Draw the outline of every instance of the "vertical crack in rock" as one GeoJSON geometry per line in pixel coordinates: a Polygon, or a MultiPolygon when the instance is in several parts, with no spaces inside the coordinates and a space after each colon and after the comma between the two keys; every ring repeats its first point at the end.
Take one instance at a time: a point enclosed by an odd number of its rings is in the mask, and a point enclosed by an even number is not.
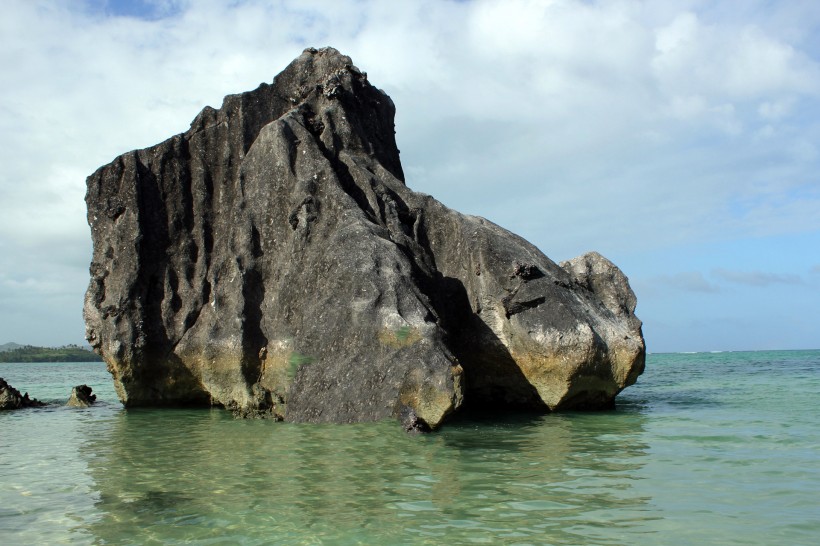
{"type": "Polygon", "coordinates": [[[407,188],[394,137],[394,103],[339,51],[307,49],[269,84],[225,98],[220,109],[205,107],[187,131],[152,147],[124,154],[88,177],[86,199],[94,249],[84,310],[88,340],[106,361],[124,405],[212,405],[226,407],[243,416],[319,422],[346,422],[398,418],[413,432],[438,428],[452,413],[467,408],[492,411],[514,406],[546,410],[611,407],[616,395],[643,371],[645,349],[640,322],[634,314],[636,300],[625,276],[610,262],[594,252],[558,265],[525,240],[481,218],[461,214],[407,188]]]}
{"type": "Polygon", "coordinates": [[[344,149],[344,145],[339,136],[330,129],[334,152],[326,146],[322,139],[326,125],[318,120],[316,115],[307,104],[303,109],[303,117],[304,125],[313,136],[316,144],[323,157],[327,160],[340,182],[343,190],[352,198],[361,210],[365,212],[370,220],[375,222],[375,215],[364,192],[356,183],[351,174],[347,164],[339,159],[340,152],[344,149]]]}

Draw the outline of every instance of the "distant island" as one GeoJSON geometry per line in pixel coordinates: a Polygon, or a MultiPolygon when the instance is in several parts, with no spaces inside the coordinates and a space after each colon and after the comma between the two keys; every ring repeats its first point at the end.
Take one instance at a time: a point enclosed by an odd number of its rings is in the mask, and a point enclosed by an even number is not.
{"type": "Polygon", "coordinates": [[[102,362],[101,357],[89,349],[73,344],[66,345],[61,347],[42,347],[12,343],[0,344],[0,363],[57,362],[102,362]]]}

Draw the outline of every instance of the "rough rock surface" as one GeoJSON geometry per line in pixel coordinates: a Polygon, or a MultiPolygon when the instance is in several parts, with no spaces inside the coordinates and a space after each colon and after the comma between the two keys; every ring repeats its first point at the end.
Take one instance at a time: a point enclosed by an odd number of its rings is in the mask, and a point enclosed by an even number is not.
{"type": "Polygon", "coordinates": [[[40,407],[46,405],[36,399],[31,399],[27,392],[23,395],[16,389],[11,386],[2,378],[0,378],[0,410],[8,410],[32,407],[40,407]]]}
{"type": "Polygon", "coordinates": [[[83,408],[88,407],[95,403],[96,399],[96,395],[92,394],[92,388],[84,384],[73,387],[70,397],[66,405],[70,407],[74,407],[83,408]]]}
{"type": "Polygon", "coordinates": [[[186,132],[150,148],[126,153],[88,177],[86,200],[94,247],[84,311],[88,341],[105,359],[124,405],[221,405],[245,416],[265,416],[296,421],[357,421],[399,417],[412,430],[434,428],[459,407],[601,408],[611,406],[616,395],[643,371],[645,351],[640,322],[634,315],[635,297],[621,271],[595,253],[558,266],[528,242],[482,218],[463,215],[406,187],[394,136],[394,107],[391,99],[335,49],[308,49],[269,84],[246,93],[226,97],[219,111],[206,106],[186,132]]]}

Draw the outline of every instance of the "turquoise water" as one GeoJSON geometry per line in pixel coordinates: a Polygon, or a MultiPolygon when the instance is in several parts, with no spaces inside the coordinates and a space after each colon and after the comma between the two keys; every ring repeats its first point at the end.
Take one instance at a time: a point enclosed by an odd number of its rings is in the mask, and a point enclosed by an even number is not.
{"type": "Polygon", "coordinates": [[[73,385],[88,383],[102,402],[89,410],[54,407],[0,413],[0,544],[533,544],[634,545],[749,544],[815,545],[820,536],[820,351],[744,353],[649,355],[646,373],[620,396],[618,409],[613,412],[502,416],[494,420],[462,419],[431,435],[407,435],[393,422],[352,425],[299,425],[260,421],[237,421],[219,410],[122,410],[103,364],[0,364],[0,378],[38,398],[64,404],[73,385]]]}

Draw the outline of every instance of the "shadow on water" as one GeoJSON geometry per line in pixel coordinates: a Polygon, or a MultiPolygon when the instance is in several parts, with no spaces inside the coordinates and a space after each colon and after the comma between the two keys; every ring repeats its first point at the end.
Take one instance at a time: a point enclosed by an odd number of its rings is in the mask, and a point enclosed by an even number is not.
{"type": "Polygon", "coordinates": [[[119,413],[105,435],[88,437],[88,468],[98,492],[96,507],[100,516],[84,528],[100,543],[176,543],[214,539],[247,543],[290,543],[308,540],[353,543],[375,537],[387,542],[412,543],[497,537],[502,543],[514,537],[558,543],[619,543],[617,531],[646,521],[648,500],[634,491],[631,484],[638,479],[649,449],[642,439],[645,416],[640,412],[571,413],[546,415],[510,413],[489,421],[477,415],[458,420],[432,435],[407,435],[393,422],[346,425],[313,425],[234,420],[219,410],[130,410],[119,413]],[[596,522],[610,520],[609,531],[596,522]]]}

